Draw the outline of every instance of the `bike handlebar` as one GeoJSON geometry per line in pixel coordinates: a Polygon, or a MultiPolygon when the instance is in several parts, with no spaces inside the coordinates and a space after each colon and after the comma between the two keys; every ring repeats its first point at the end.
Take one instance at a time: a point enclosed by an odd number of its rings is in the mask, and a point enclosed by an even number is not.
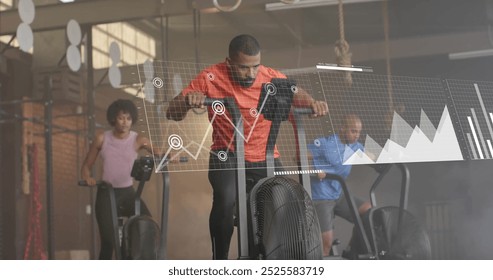
{"type": "MultiPolygon", "coordinates": [[[[314,112],[312,108],[304,107],[297,107],[293,109],[293,113],[301,115],[305,115],[314,114],[314,112]]],[[[226,102],[225,101],[229,98],[212,98],[206,97],[204,100],[203,105],[206,106],[212,106],[212,104],[216,101],[226,102]]]]}
{"type": "Polygon", "coordinates": [[[294,108],[293,111],[294,114],[303,115],[314,114],[314,112],[312,108],[302,107],[304,108],[294,108]]]}
{"type": "Polygon", "coordinates": [[[204,106],[210,106],[212,105],[214,101],[220,101],[224,99],[218,99],[206,97],[204,100],[204,106]]]}

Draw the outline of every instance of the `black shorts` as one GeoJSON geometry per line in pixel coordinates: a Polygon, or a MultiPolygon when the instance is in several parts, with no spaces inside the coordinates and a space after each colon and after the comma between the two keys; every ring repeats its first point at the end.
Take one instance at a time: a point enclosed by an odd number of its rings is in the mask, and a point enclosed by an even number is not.
{"type": "MultiPolygon", "coordinates": [[[[334,229],[334,223],[335,215],[339,216],[352,223],[353,223],[353,219],[347,202],[343,193],[340,198],[336,200],[314,200],[313,202],[316,210],[320,225],[321,231],[324,232],[329,231],[334,229]]],[[[365,202],[365,201],[357,197],[353,197],[353,199],[358,210],[365,202]]]]}

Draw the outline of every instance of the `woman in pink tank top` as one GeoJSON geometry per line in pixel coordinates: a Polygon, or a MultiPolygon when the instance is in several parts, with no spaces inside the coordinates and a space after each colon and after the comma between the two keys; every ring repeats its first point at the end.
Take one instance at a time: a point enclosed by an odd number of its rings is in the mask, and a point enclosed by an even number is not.
{"type": "MultiPolygon", "coordinates": [[[[96,180],[91,175],[91,169],[100,154],[103,164],[102,180],[112,184],[115,191],[115,195],[117,206],[117,216],[132,216],[134,213],[134,203],[135,191],[133,187],[133,180],[131,176],[131,171],[134,161],[138,156],[137,152],[142,149],[152,152],[151,146],[148,139],[131,130],[134,120],[138,120],[138,114],[136,106],[132,101],[124,99],[118,99],[109,106],[106,113],[108,123],[112,126],[112,130],[110,130],[98,133],[92,143],[82,166],[81,171],[82,179],[86,181],[90,187],[96,185],[96,180]]],[[[99,259],[111,259],[113,255],[113,251],[111,215],[111,209],[109,204],[108,193],[105,189],[98,188],[96,199],[96,217],[100,233],[101,245],[99,259]]],[[[143,201],[141,203],[141,214],[150,216],[150,212],[143,201]]],[[[155,150],[156,154],[159,154],[156,149],[155,150]]]]}

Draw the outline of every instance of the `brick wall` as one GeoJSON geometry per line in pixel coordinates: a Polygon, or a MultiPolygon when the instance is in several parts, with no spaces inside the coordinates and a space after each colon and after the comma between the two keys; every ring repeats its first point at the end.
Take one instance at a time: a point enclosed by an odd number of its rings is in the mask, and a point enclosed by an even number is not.
{"type": "MultiPolygon", "coordinates": [[[[73,250],[87,250],[92,247],[91,230],[92,216],[86,212],[86,207],[91,206],[93,200],[90,189],[78,187],[77,183],[80,177],[80,167],[87,151],[88,143],[86,135],[87,117],[74,114],[75,109],[73,104],[53,103],[52,153],[52,176],[53,180],[52,191],[53,199],[52,208],[52,236],[54,252],[73,250]]],[[[46,136],[43,123],[23,122],[23,146],[27,147],[36,144],[38,152],[39,183],[41,187],[41,197],[43,204],[41,225],[43,229],[44,238],[46,242],[48,233],[47,216],[47,195],[46,178],[48,169],[46,158],[46,136]]],[[[23,109],[25,117],[32,117],[44,121],[44,106],[40,104],[26,104],[23,109]]],[[[23,195],[32,197],[33,193],[27,193],[28,189],[23,187],[23,195]]],[[[28,150],[23,148],[23,158],[29,158],[26,154],[28,150]]],[[[25,186],[26,176],[24,176],[21,184],[25,186]]],[[[47,242],[44,244],[46,251],[47,242]]]]}

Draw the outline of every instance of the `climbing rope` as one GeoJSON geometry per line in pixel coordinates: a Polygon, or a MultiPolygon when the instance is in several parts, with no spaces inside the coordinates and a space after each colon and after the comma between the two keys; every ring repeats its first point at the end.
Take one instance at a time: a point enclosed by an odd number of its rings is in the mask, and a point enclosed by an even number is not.
{"type": "MultiPolygon", "coordinates": [[[[338,7],[339,31],[339,40],[336,41],[334,49],[336,56],[336,61],[339,66],[350,67],[352,66],[351,60],[352,54],[350,51],[349,44],[345,38],[344,16],[343,5],[343,0],[339,0],[338,7]]],[[[348,86],[352,86],[352,77],[351,72],[347,71],[343,74],[344,83],[348,86]]]]}
{"type": "Polygon", "coordinates": [[[47,257],[44,249],[43,244],[40,220],[40,215],[42,207],[42,204],[40,200],[40,196],[39,173],[37,161],[37,147],[34,143],[30,149],[30,155],[31,179],[33,190],[31,197],[32,198],[29,213],[29,217],[28,236],[24,252],[24,259],[26,260],[30,258],[33,259],[40,259],[44,260],[48,258],[47,257]],[[31,244],[34,248],[32,254],[30,254],[31,244]]]}

